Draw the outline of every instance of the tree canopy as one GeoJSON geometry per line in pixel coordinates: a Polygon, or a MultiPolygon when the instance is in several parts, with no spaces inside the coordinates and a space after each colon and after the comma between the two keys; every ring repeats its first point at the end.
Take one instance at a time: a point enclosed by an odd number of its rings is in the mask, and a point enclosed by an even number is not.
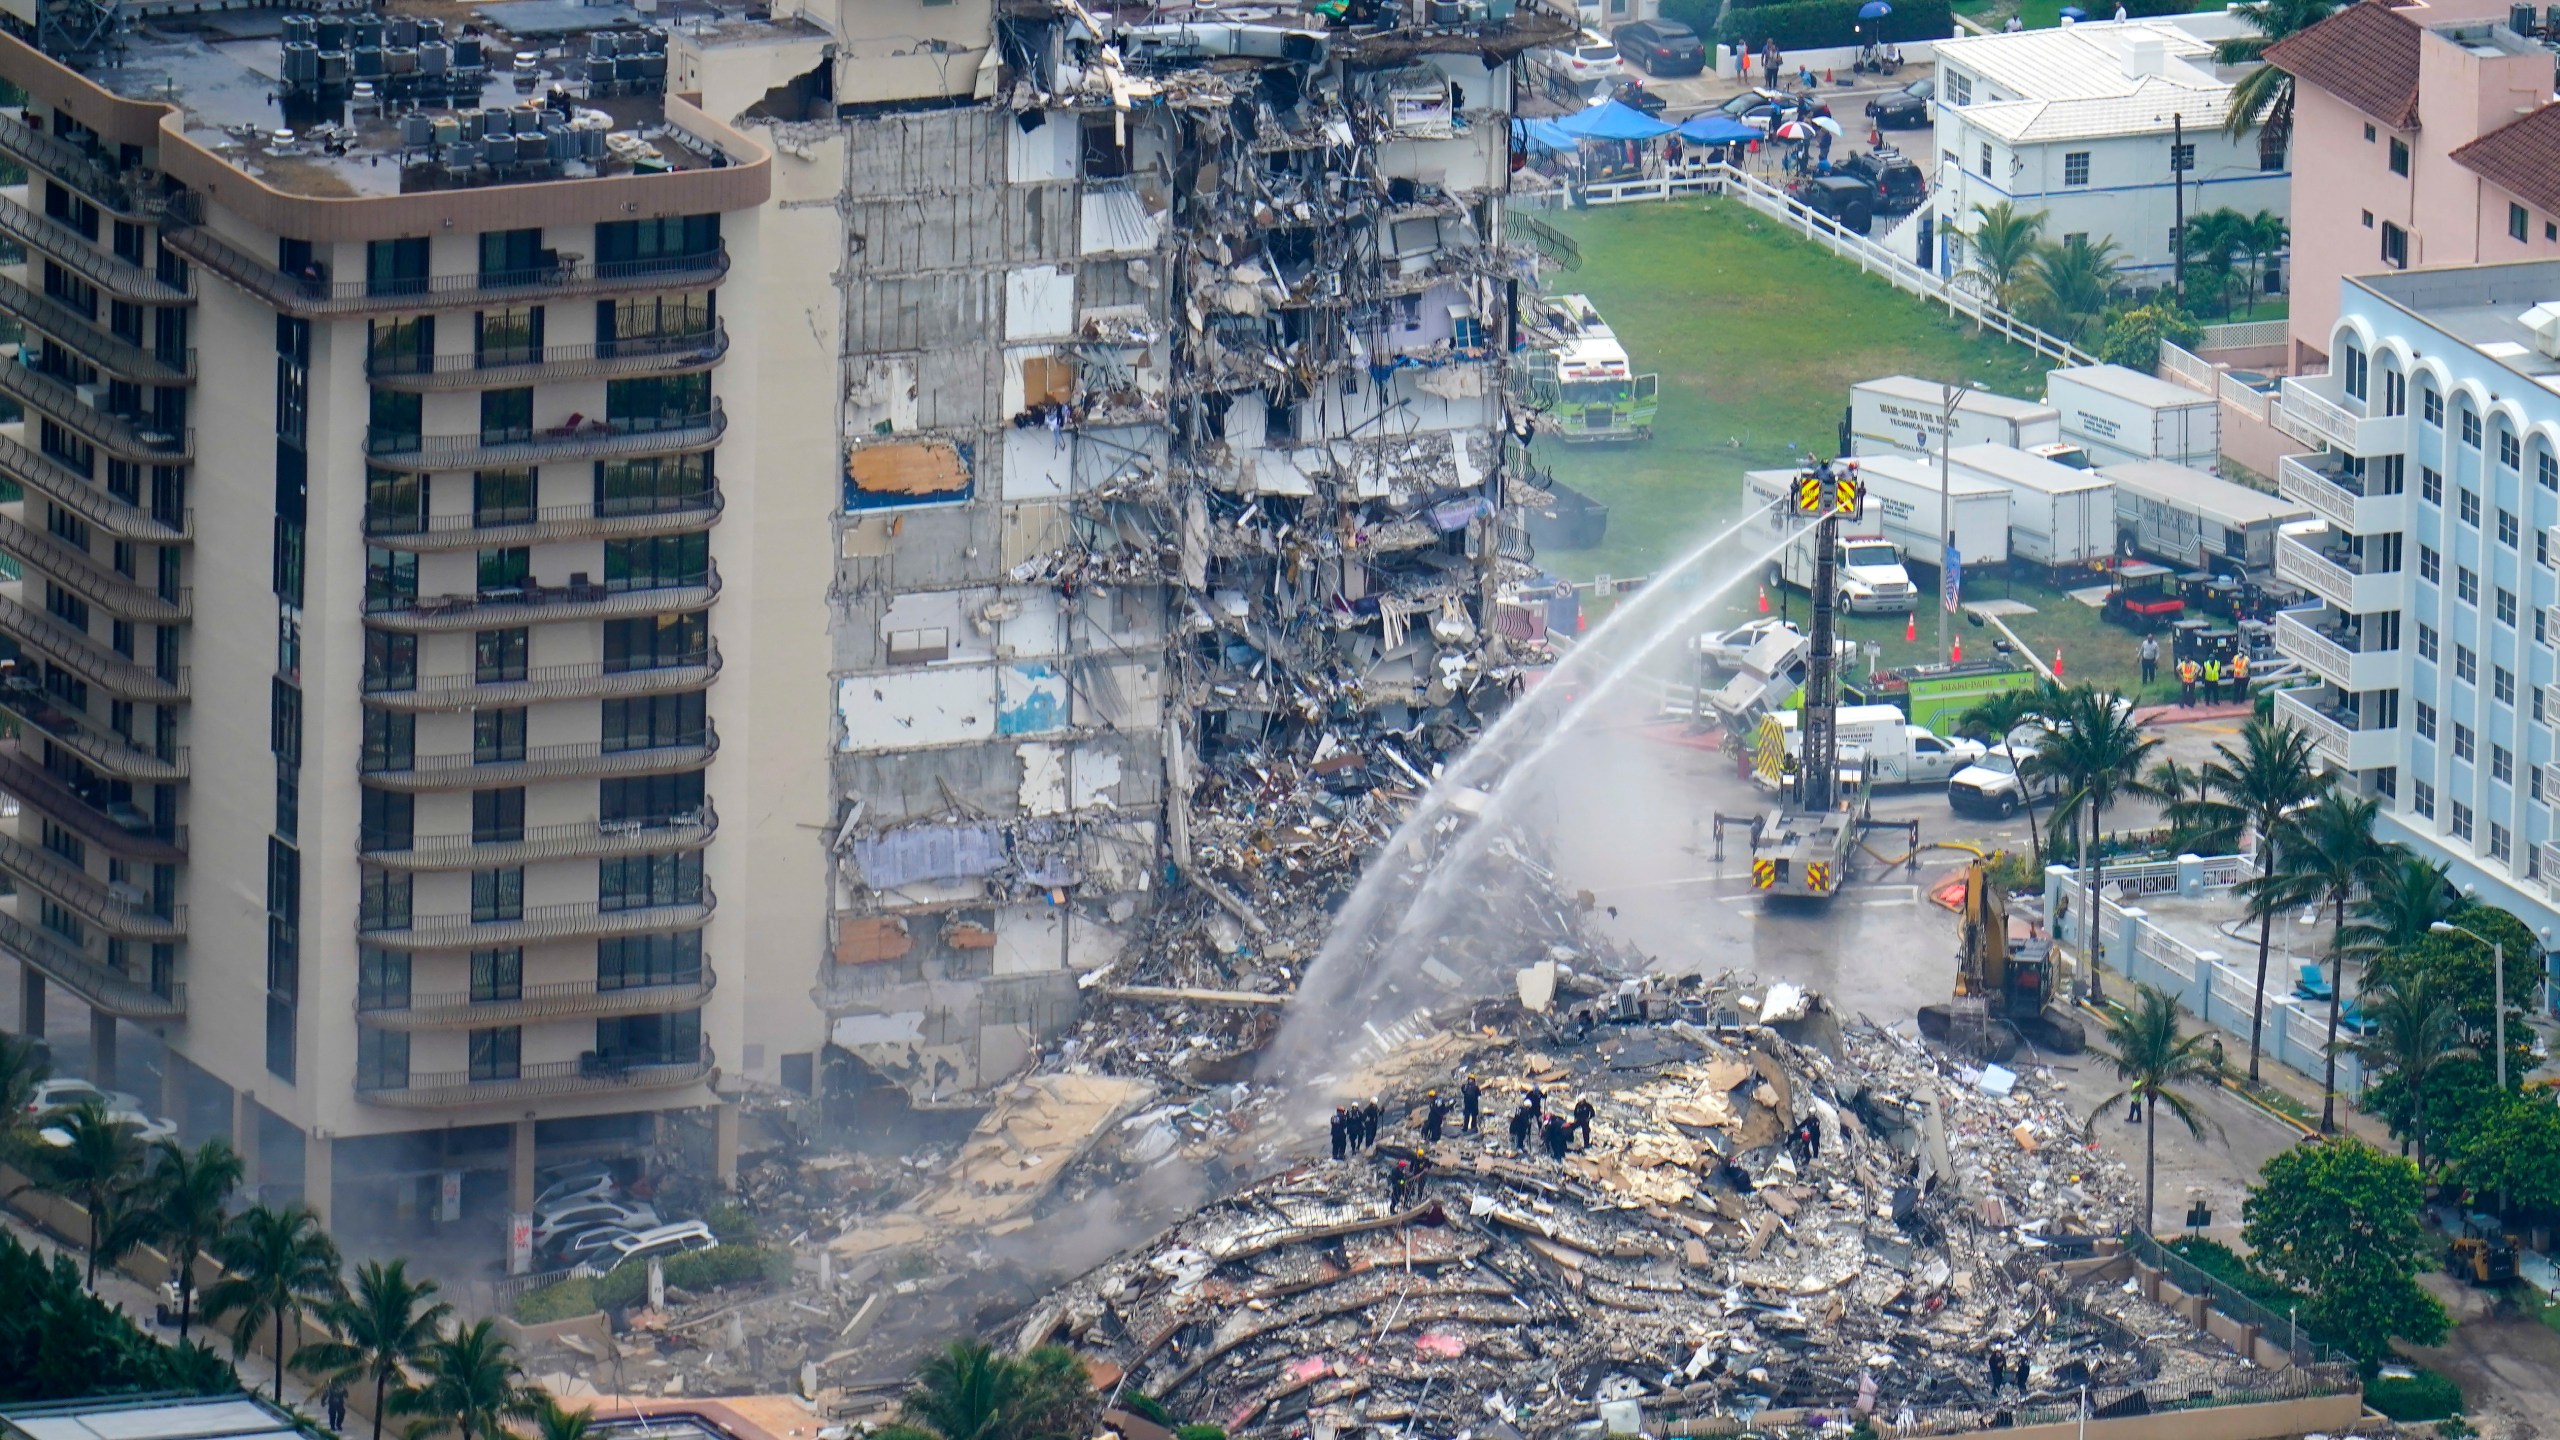
{"type": "Polygon", "coordinates": [[[2307,1296],[2300,1318],[2316,1335],[2370,1363],[2387,1357],[2394,1337],[2423,1345],[2440,1342],[2450,1326],[2444,1307],[2416,1283],[2426,1263],[2420,1216],[2423,1192],[2416,1165],[2348,1136],[2292,1147],[2269,1160],[2244,1203],[2244,1236],[2259,1267],[2307,1296]]]}

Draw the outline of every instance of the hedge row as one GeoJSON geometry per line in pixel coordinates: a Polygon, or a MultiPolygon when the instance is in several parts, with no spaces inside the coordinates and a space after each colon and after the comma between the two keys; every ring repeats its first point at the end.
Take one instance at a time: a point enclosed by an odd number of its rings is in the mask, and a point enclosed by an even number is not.
{"type": "MultiPolygon", "coordinates": [[[[575,1277],[521,1296],[516,1304],[517,1320],[529,1324],[540,1324],[642,1303],[647,1293],[647,1265],[629,1263],[600,1278],[575,1277]]],[[[767,1279],[778,1268],[787,1272],[790,1257],[750,1245],[724,1244],[708,1250],[683,1253],[666,1258],[662,1267],[669,1286],[696,1291],[767,1279]]]]}
{"type": "Polygon", "coordinates": [[[2418,1367],[2410,1378],[2377,1377],[2363,1386],[2366,1403],[2397,1422],[2421,1422],[2439,1420],[2460,1413],[2464,1403],[2459,1387],[2450,1379],[2432,1370],[2418,1367]]]}
{"type": "Polygon", "coordinates": [[[1859,20],[1862,0],[1786,0],[1727,12],[1715,31],[1721,43],[1742,45],[1756,53],[1765,42],[1774,39],[1782,51],[1851,46],[1869,42],[1892,43],[1944,39],[1953,31],[1949,0],[1897,0],[1893,14],[1874,20],[1859,20]]]}

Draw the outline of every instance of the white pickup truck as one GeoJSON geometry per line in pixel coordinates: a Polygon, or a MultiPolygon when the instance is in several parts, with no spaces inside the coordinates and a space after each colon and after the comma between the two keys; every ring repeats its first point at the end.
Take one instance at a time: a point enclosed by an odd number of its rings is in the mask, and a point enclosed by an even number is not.
{"type": "MultiPolygon", "coordinates": [[[[1838,756],[1842,768],[1857,766],[1871,785],[1913,785],[1945,783],[1977,762],[1984,754],[1984,746],[1972,740],[1942,738],[1925,727],[1909,724],[1899,708],[1888,705],[1840,707],[1836,712],[1838,756]]],[[[1777,725],[1782,736],[1786,755],[1792,759],[1802,755],[1799,712],[1785,711],[1772,714],[1764,723],[1777,725]]],[[[1776,785],[1777,775],[1760,776],[1764,784],[1776,785]]]]}

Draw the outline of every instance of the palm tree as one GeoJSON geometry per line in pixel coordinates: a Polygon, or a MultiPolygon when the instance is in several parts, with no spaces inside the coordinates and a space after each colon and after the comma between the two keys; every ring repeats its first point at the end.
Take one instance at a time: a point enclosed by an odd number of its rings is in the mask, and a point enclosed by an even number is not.
{"type": "Polygon", "coordinates": [[[64,1138],[62,1145],[40,1148],[37,1187],[76,1202],[86,1213],[88,1235],[86,1276],[89,1288],[94,1291],[103,1249],[131,1249],[130,1217],[134,1208],[124,1201],[140,1177],[141,1147],[131,1122],[114,1119],[94,1100],[48,1118],[45,1129],[64,1138]]]}
{"type": "Polygon", "coordinates": [[[2415,1143],[2417,1167],[2424,1174],[2428,1152],[2427,1088],[2449,1063],[2475,1058],[2477,1053],[2461,1042],[2461,1020],[2457,1004],[2432,977],[2422,972],[2397,985],[2387,983],[2366,988],[2359,999],[2376,1028],[2348,1047],[2372,1071],[2394,1074],[2401,1088],[2390,1119],[2393,1129],[2403,1135],[2403,1154],[2415,1143]]]}
{"type": "Polygon", "coordinates": [[[2351,905],[2350,919],[2341,932],[2342,945],[2348,954],[2369,958],[2405,950],[2428,937],[2432,924],[2451,919],[2462,901],[2450,882],[2448,867],[2411,852],[2395,854],[2369,878],[2363,894],[2351,905]]]}
{"type": "Polygon", "coordinates": [[[226,1228],[228,1203],[244,1176],[243,1162],[227,1141],[216,1137],[190,1152],[169,1137],[154,1146],[155,1165],[149,1183],[152,1196],[152,1236],[170,1256],[179,1292],[179,1337],[182,1344],[190,1335],[199,1259],[213,1248],[226,1228]]]}
{"type": "Polygon", "coordinates": [[[1958,276],[1970,276],[1988,292],[1993,301],[2003,309],[2015,309],[2021,289],[2034,270],[2036,249],[2046,217],[2042,212],[2022,213],[2010,201],[2004,200],[1989,206],[1974,207],[1974,229],[1962,234],[1971,263],[1958,276]]]}
{"type": "MultiPolygon", "coordinates": [[[[1961,714],[1956,723],[1957,732],[1992,746],[2006,745],[2008,736],[2023,725],[2041,721],[2055,712],[2062,692],[2048,680],[2033,688],[2011,690],[1988,695],[1961,714]]],[[[2028,824],[2034,873],[2041,877],[2045,867],[2041,833],[2033,808],[2033,794],[2021,778],[2020,792],[2028,824]]]]}
{"type": "Polygon", "coordinates": [[[2269,262],[2275,254],[2287,248],[2290,242],[2289,226],[2284,218],[2266,210],[2261,210],[2250,217],[2242,234],[2242,244],[2249,254],[2251,267],[2248,302],[2251,315],[2268,277],[2269,262]]]}
{"type": "Polygon", "coordinates": [[[910,1425],[946,1440],[1069,1440],[1089,1433],[1094,1399],[1090,1382],[1074,1354],[1059,1347],[1040,1347],[1019,1360],[1002,1355],[975,1338],[954,1341],[917,1365],[914,1387],[903,1400],[902,1415],[910,1425]]]}
{"type": "Polygon", "coordinates": [[[2302,904],[2327,906],[2335,922],[2328,956],[2331,970],[2322,1133],[2335,1133],[2337,1032],[2343,1001],[2342,977],[2349,897],[2360,887],[2372,883],[2400,851],[2373,834],[2379,800],[2349,796],[2331,787],[2307,807],[2285,817],[2274,833],[2275,870],[2241,886],[2245,898],[2277,909],[2302,904]]]}
{"type": "Polygon", "coordinates": [[[426,1380],[403,1401],[403,1409],[423,1417],[406,1432],[414,1440],[455,1430],[461,1440],[504,1440],[506,1419],[539,1419],[542,1393],[526,1384],[511,1347],[496,1331],[492,1320],[482,1319],[426,1346],[420,1357],[426,1380]]]}
{"type": "Polygon", "coordinates": [[[2112,1004],[2103,1026],[2110,1051],[2102,1052],[2126,1086],[2095,1105],[2089,1123],[2131,1096],[2143,1104],[2145,1175],[2141,1226],[2148,1234],[2154,1221],[2157,1113],[2165,1105],[2195,1138],[2202,1139],[2206,1124],[2201,1111],[2178,1090],[2181,1086],[2210,1081],[2216,1071],[2207,1032],[2181,1033],[2179,1012],[2174,998],[2161,989],[2136,981],[2133,1005],[2112,1004]]]}
{"type": "Polygon", "coordinates": [[[2156,762],[2143,777],[2143,792],[2159,800],[2170,831],[2169,846],[2180,853],[2214,854],[2229,850],[2236,840],[2236,828],[2226,823],[2217,807],[2212,806],[2212,786],[2200,767],[2186,765],[2172,756],[2156,762]]]}
{"type": "Polygon", "coordinates": [[[593,1421],[592,1406],[569,1411],[547,1395],[541,1398],[535,1416],[537,1440],[589,1440],[593,1421]]]}
{"type": "Polygon", "coordinates": [[[2099,851],[2104,814],[2121,795],[2146,793],[2142,772],[2161,740],[2145,734],[2132,717],[2131,707],[2112,694],[2084,684],[2066,692],[2062,713],[2035,761],[2037,769],[2060,780],[2069,799],[2064,803],[2087,816],[2088,842],[2083,856],[2088,877],[2083,922],[2091,999],[2104,1000],[2100,974],[2099,895],[2103,879],[2103,857],[2099,851]]]}
{"type": "MultiPolygon", "coordinates": [[[[2262,60],[2269,46],[2323,20],[2340,7],[2342,0],[2255,0],[2234,7],[2234,13],[2257,34],[2220,41],[2215,48],[2217,63],[2236,66],[2262,60]]],[[[2271,65],[2263,65],[2241,78],[2231,93],[2224,130],[2236,139],[2256,127],[2266,132],[2261,144],[2282,145],[2289,139],[2294,107],[2293,77],[2271,65]]]]}
{"type": "Polygon", "coordinates": [[[2045,243],[2038,245],[2033,269],[2022,287],[2022,301],[2035,322],[2065,341],[2075,341],[2104,313],[2117,288],[2118,249],[2110,237],[2094,241],[2073,236],[2059,244],[2045,243]]]}
{"type": "Polygon", "coordinates": [[[2237,750],[2228,742],[2218,742],[2203,771],[2206,785],[2223,799],[2202,802],[2235,831],[2247,827],[2258,836],[2259,877],[2240,889],[2259,922],[2256,982],[2253,1000],[2249,1077],[2253,1084],[2259,1080],[2263,1014],[2274,912],[2282,907],[2265,899],[2277,859],[2272,840],[2287,813],[2317,795],[2326,784],[2316,766],[2314,744],[2308,733],[2292,725],[2254,718],[2245,723],[2237,750]]]}
{"type": "MultiPolygon", "coordinates": [[[[404,1259],[366,1263],[358,1270],[352,1291],[329,1302],[321,1311],[322,1319],[337,1338],[304,1347],[294,1365],[337,1386],[370,1382],[373,1393],[373,1440],[381,1440],[386,1409],[409,1390],[408,1370],[418,1364],[452,1313],[450,1305],[434,1298],[440,1291],[434,1280],[410,1281],[404,1259]]],[[[544,1440],[583,1440],[583,1426],[578,1434],[553,1437],[546,1428],[544,1440]]]]}
{"type": "Polygon", "coordinates": [[[2245,252],[2250,222],[2236,211],[2225,207],[2188,217],[2180,236],[2181,249],[2190,263],[2188,283],[2192,292],[2199,269],[2208,279],[2205,289],[2221,312],[2228,313],[2237,276],[2235,266],[2237,254],[2245,252]]]}
{"type": "Polygon", "coordinates": [[[205,1292],[205,1310],[209,1321],[232,1317],[235,1354],[246,1356],[261,1328],[271,1326],[275,1350],[274,1397],[281,1404],[284,1371],[291,1355],[287,1348],[288,1330],[297,1331],[306,1313],[328,1306],[343,1294],[338,1250],[310,1208],[300,1205],[280,1208],[258,1203],[239,1215],[213,1245],[214,1257],[227,1273],[205,1292]]]}

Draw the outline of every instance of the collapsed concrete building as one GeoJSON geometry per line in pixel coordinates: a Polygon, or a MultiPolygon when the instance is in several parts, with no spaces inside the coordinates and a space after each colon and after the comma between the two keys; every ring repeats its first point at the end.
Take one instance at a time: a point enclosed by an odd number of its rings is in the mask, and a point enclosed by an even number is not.
{"type": "MultiPolygon", "coordinates": [[[[941,50],[938,65],[836,70],[836,129],[809,142],[842,146],[845,510],[834,604],[840,717],[831,956],[818,991],[836,1042],[924,1104],[975,1103],[1074,1018],[1079,990],[1145,938],[1147,956],[1312,953],[1253,903],[1264,876],[1285,877],[1292,906],[1322,895],[1269,814],[1282,787],[1358,796],[1365,766],[1417,790],[1431,761],[1471,735],[1525,655],[1487,623],[1506,569],[1506,489],[1522,471],[1504,402],[1516,299],[1533,257],[1505,237],[1514,57],[1572,28],[1567,12],[1504,4],[1332,25],[1259,6],[1143,24],[1045,0],[1019,0],[990,12],[987,50],[941,50]],[[918,108],[914,82],[967,89],[965,102],[918,108]]],[[[1334,844],[1328,865],[1348,874],[1358,847],[1334,844]]]]}

